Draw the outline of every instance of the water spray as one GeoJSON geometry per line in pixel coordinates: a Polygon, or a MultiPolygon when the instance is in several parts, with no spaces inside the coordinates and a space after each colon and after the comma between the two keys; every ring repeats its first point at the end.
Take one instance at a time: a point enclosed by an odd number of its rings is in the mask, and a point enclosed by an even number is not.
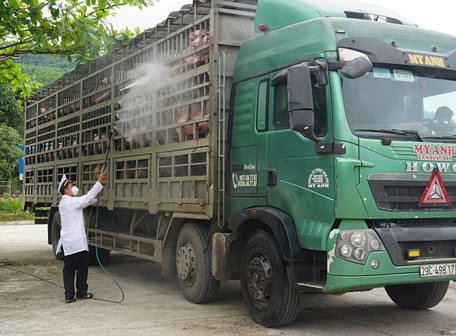
{"type": "MultiPolygon", "coordinates": [[[[158,88],[157,83],[160,78],[167,78],[168,72],[163,66],[157,65],[144,66],[140,71],[145,75],[133,82],[130,86],[126,88],[128,91],[120,101],[121,109],[115,113],[115,121],[114,121],[107,139],[107,145],[104,160],[100,172],[105,172],[107,169],[109,156],[112,145],[112,140],[115,131],[125,137],[136,135],[134,134],[132,122],[135,111],[132,111],[133,102],[138,100],[144,104],[147,102],[151,104],[152,108],[155,104],[154,99],[150,99],[149,93],[154,91],[158,88]]],[[[97,199],[96,208],[94,232],[95,236],[95,251],[97,262],[102,269],[111,280],[120,290],[122,297],[119,301],[103,300],[104,301],[115,303],[120,303],[124,301],[125,297],[124,291],[116,280],[103,266],[99,257],[98,244],[99,207],[99,201],[97,199]]],[[[146,125],[146,127],[152,127],[152,125],[146,125]]]]}
{"type": "MultiPolygon", "coordinates": [[[[158,64],[150,64],[142,67],[138,72],[143,74],[127,88],[128,91],[120,101],[122,108],[115,113],[115,120],[108,135],[105,156],[100,172],[107,172],[109,156],[111,150],[114,132],[120,133],[123,137],[130,137],[135,135],[135,126],[134,121],[136,114],[134,107],[138,100],[143,104],[148,104],[151,109],[155,108],[156,98],[149,95],[158,89],[167,86],[171,86],[175,84],[170,78],[168,69],[162,65],[158,64]]],[[[95,238],[95,253],[97,262],[100,267],[110,279],[119,289],[122,295],[121,299],[117,301],[93,297],[94,300],[112,303],[119,303],[123,302],[125,298],[125,294],[122,288],[116,280],[105,268],[101,262],[99,255],[98,248],[99,202],[98,200],[96,204],[95,224],[94,228],[95,238]]],[[[0,267],[25,274],[57,287],[63,288],[63,286],[40,277],[34,274],[8,266],[12,263],[8,260],[0,261],[0,267]]],[[[142,126],[148,129],[154,126],[152,117],[142,126]]]]}

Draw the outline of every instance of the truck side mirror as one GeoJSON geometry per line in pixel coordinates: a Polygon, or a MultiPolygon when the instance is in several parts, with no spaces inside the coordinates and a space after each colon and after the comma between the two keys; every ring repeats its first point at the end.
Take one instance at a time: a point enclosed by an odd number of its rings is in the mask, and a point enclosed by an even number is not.
{"type": "Polygon", "coordinates": [[[344,77],[351,79],[356,79],[368,73],[373,67],[371,61],[367,58],[363,56],[356,58],[348,62],[342,67],[341,71],[341,75],[344,77]]]}
{"type": "Polygon", "coordinates": [[[315,124],[314,115],[312,87],[310,67],[305,63],[288,69],[287,75],[288,97],[288,109],[290,120],[290,125],[291,129],[302,134],[309,139],[317,142],[318,140],[314,133],[314,126],[315,124]]]}

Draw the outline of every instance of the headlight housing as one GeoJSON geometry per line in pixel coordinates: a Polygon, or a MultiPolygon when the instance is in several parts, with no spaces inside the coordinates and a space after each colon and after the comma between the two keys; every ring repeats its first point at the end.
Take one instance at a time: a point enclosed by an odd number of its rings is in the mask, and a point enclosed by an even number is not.
{"type": "Polygon", "coordinates": [[[362,230],[343,230],[339,232],[338,238],[336,244],[335,253],[337,257],[356,263],[365,264],[366,261],[371,252],[385,250],[383,245],[375,231],[368,229],[364,229],[362,230]]]}

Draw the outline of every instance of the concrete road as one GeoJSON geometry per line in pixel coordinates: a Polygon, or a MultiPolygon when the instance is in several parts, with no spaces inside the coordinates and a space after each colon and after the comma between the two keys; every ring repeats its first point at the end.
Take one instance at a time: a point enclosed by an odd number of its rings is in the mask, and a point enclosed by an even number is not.
{"type": "MultiPolygon", "coordinates": [[[[319,294],[304,296],[300,313],[295,323],[289,327],[277,329],[267,329],[257,325],[250,319],[241,300],[240,288],[237,282],[223,283],[217,302],[204,305],[195,305],[188,302],[182,297],[175,278],[162,278],[157,264],[114,253],[108,269],[124,289],[126,297],[123,303],[115,304],[92,300],[80,301],[69,304],[64,303],[63,290],[33,277],[4,268],[0,268],[0,335],[183,335],[207,336],[212,335],[456,335],[456,283],[451,283],[449,292],[443,302],[433,309],[425,311],[412,311],[402,310],[393,305],[382,288],[362,293],[353,293],[337,296],[319,294]]],[[[62,263],[55,260],[46,239],[46,225],[0,225],[0,264],[33,274],[61,285],[62,263]]],[[[89,289],[99,298],[118,300],[122,295],[98,266],[89,270],[89,289]]]]}

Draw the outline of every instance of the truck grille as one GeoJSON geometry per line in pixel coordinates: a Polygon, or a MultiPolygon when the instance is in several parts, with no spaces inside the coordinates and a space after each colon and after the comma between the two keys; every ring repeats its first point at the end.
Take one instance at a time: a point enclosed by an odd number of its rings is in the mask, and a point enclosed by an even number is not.
{"type": "Polygon", "coordinates": [[[438,220],[432,219],[420,219],[416,220],[377,220],[372,223],[375,230],[381,239],[389,254],[394,265],[399,266],[424,263],[449,262],[454,262],[456,259],[456,227],[454,221],[450,219],[442,219],[438,220]],[[417,249],[421,252],[419,257],[409,257],[407,251],[412,249],[417,249]]]}
{"type": "Polygon", "coordinates": [[[456,177],[451,175],[442,175],[443,182],[447,192],[452,202],[452,206],[424,207],[419,207],[418,204],[429,180],[430,174],[399,174],[371,174],[368,179],[369,186],[377,205],[380,210],[393,211],[438,211],[451,210],[456,208],[456,177]]]}

